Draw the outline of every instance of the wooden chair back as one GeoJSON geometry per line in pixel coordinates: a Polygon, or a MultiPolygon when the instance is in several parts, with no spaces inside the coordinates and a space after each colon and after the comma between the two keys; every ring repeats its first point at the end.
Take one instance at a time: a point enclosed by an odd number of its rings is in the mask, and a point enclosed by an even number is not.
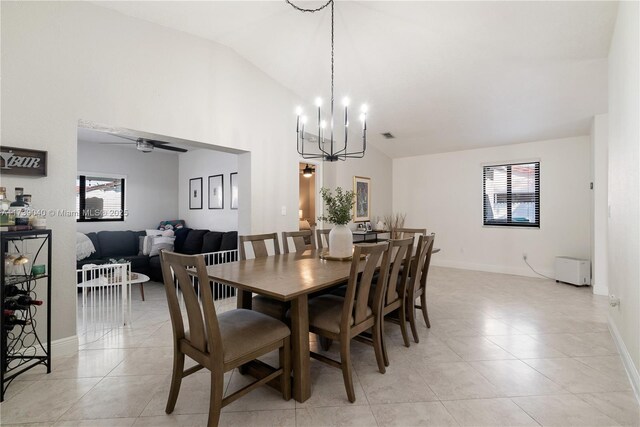
{"type": "Polygon", "coordinates": [[[325,247],[325,243],[323,241],[323,236],[324,236],[326,243],[326,247],[328,250],[329,246],[329,234],[331,230],[332,229],[316,229],[316,239],[317,249],[321,249],[325,247]]]}
{"type": "Polygon", "coordinates": [[[395,239],[403,239],[409,237],[413,237],[417,239],[421,235],[425,236],[427,231],[426,228],[397,228],[394,230],[396,234],[395,239]]]}
{"type": "Polygon", "coordinates": [[[181,347],[180,342],[186,340],[192,348],[198,351],[201,359],[199,363],[205,365],[210,369],[218,368],[222,370],[223,362],[223,354],[222,341],[217,317],[210,286],[200,286],[200,299],[191,279],[192,277],[187,270],[195,268],[195,273],[199,283],[209,283],[203,256],[199,255],[185,255],[167,251],[161,251],[160,255],[164,282],[176,349],[181,347]],[[176,287],[180,290],[185,303],[189,334],[188,340],[185,334],[185,327],[176,287]]]}
{"type": "Polygon", "coordinates": [[[428,253],[431,251],[428,249],[433,247],[433,243],[434,235],[424,236],[420,235],[416,249],[416,253],[411,263],[410,274],[409,272],[410,277],[408,281],[407,290],[407,295],[410,301],[412,301],[422,285],[422,277],[428,253]]]}
{"type": "Polygon", "coordinates": [[[346,331],[357,326],[368,318],[367,309],[369,305],[369,296],[372,280],[377,267],[380,263],[379,277],[383,279],[376,287],[376,293],[374,297],[374,306],[370,308],[375,314],[380,312],[383,297],[386,290],[390,260],[388,241],[374,244],[355,244],[352,263],[343,308],[341,323],[341,330],[346,331]],[[360,263],[364,261],[364,270],[360,273],[360,263]],[[365,255],[365,261],[361,260],[361,255],[365,255]],[[350,323],[353,317],[353,324],[350,323]]]}
{"type": "Polygon", "coordinates": [[[240,260],[247,260],[246,253],[245,242],[250,242],[251,243],[255,258],[263,258],[268,256],[267,246],[265,242],[271,240],[273,241],[274,251],[275,255],[279,255],[281,252],[277,233],[267,233],[269,234],[249,235],[239,236],[239,241],[240,245],[239,248],[240,260]]]}
{"type": "Polygon", "coordinates": [[[427,251],[420,279],[420,287],[424,293],[426,291],[426,283],[430,265],[431,257],[435,240],[435,233],[431,233],[430,236],[427,236],[427,251]]]}
{"type": "Polygon", "coordinates": [[[393,258],[390,266],[386,294],[383,303],[385,306],[400,298],[404,298],[410,265],[412,257],[412,249],[414,238],[390,240],[389,242],[390,246],[389,250],[390,254],[393,258]],[[402,268],[402,274],[399,273],[402,268]]]}
{"type": "Polygon", "coordinates": [[[316,249],[315,239],[312,230],[308,229],[310,230],[305,230],[289,232],[282,232],[283,248],[284,253],[289,253],[290,251],[288,242],[290,237],[294,244],[295,252],[300,252],[304,251],[308,249],[316,249]],[[310,242],[308,245],[305,240],[309,240],[310,242]]]}

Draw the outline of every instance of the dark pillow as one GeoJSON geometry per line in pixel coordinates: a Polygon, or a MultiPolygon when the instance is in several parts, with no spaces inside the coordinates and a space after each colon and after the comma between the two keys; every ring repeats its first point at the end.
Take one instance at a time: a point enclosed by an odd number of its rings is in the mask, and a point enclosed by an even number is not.
{"type": "Polygon", "coordinates": [[[98,238],[97,233],[93,232],[92,232],[86,234],[94,245],[95,251],[88,257],[84,259],[89,260],[93,260],[101,258],[101,254],[99,241],[98,238]]]}
{"type": "Polygon", "coordinates": [[[100,243],[101,258],[112,257],[116,258],[126,256],[137,255],[139,243],[135,234],[130,231],[102,231],[98,233],[98,239],[100,243]]]}
{"type": "Polygon", "coordinates": [[[223,233],[219,232],[212,231],[205,234],[203,238],[202,253],[206,253],[215,252],[219,251],[222,243],[223,233]]]}
{"type": "Polygon", "coordinates": [[[202,253],[202,249],[203,239],[204,235],[210,231],[206,230],[191,230],[188,234],[186,239],[183,244],[181,253],[190,255],[202,253]]]}
{"type": "Polygon", "coordinates": [[[185,241],[189,233],[192,229],[188,228],[182,228],[174,231],[175,240],[174,243],[174,251],[178,253],[182,253],[182,249],[185,241]]]}
{"type": "Polygon", "coordinates": [[[230,250],[234,250],[238,248],[238,231],[231,231],[223,233],[222,241],[220,249],[221,251],[230,250]]]}

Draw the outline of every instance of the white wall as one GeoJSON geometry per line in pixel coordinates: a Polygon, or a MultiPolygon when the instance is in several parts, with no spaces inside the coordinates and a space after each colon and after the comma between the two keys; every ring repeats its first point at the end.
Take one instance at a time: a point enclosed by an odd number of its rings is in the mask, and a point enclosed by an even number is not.
{"type": "MultiPolygon", "coordinates": [[[[324,174],[323,185],[333,189],[338,186],[348,190],[354,190],[353,182],[354,176],[361,176],[371,178],[371,189],[370,212],[372,222],[377,218],[392,213],[392,170],[393,164],[392,159],[370,144],[368,144],[365,157],[361,159],[349,159],[344,162],[341,161],[332,163],[324,162],[324,174]]],[[[349,227],[354,228],[357,227],[352,223],[349,227]]]]}
{"type": "MultiPolygon", "coordinates": [[[[2,144],[49,151],[49,174],[46,178],[30,179],[2,177],[3,185],[9,188],[17,186],[28,187],[41,208],[74,210],[77,161],[77,128],[79,119],[248,151],[239,162],[241,201],[239,215],[241,232],[297,229],[298,195],[291,183],[297,183],[297,154],[295,147],[293,107],[301,102],[298,98],[226,47],[108,10],[87,2],[3,2],[1,21],[1,101],[2,144]],[[287,207],[287,215],[281,215],[281,206],[287,207]]],[[[53,231],[53,303],[52,336],[54,340],[75,335],[75,222],[73,218],[51,217],[46,220],[53,231]]]]}
{"type": "Polygon", "coordinates": [[[199,149],[180,154],[179,159],[179,219],[184,219],[188,227],[198,229],[206,229],[216,231],[225,231],[238,230],[238,210],[230,210],[231,204],[230,173],[238,172],[238,155],[206,149],[199,149]],[[224,200],[224,209],[208,209],[208,176],[223,174],[224,200]],[[203,210],[189,210],[189,179],[199,177],[203,178],[203,210]]]}
{"type": "Polygon", "coordinates": [[[608,295],[608,265],[607,254],[608,250],[607,232],[608,208],[608,114],[594,116],[591,132],[591,148],[592,180],[594,184],[592,195],[592,236],[591,248],[592,270],[592,284],[594,293],[600,295],[608,295]]]}
{"type": "Polygon", "coordinates": [[[124,222],[94,222],[77,223],[77,231],[84,232],[110,230],[142,230],[152,228],[156,228],[160,221],[178,218],[178,155],[174,153],[164,153],[158,149],[148,153],[142,153],[134,149],[112,145],[102,145],[93,143],[79,142],[77,154],[78,170],[84,172],[126,175],[125,186],[125,207],[129,213],[124,222]]]}
{"type": "Polygon", "coordinates": [[[620,2],[609,55],[609,198],[608,243],[609,255],[608,278],[609,292],[620,298],[620,307],[610,308],[610,317],[613,324],[613,329],[622,339],[626,354],[630,355],[630,360],[627,365],[628,369],[635,367],[635,385],[638,386],[638,372],[640,366],[640,175],[638,171],[640,167],[640,142],[639,119],[640,115],[639,60],[639,2],[620,2]]]}
{"type": "Polygon", "coordinates": [[[523,263],[522,254],[527,253],[530,264],[542,274],[554,277],[554,257],[561,255],[590,258],[590,146],[588,137],[570,138],[397,159],[393,160],[393,211],[407,213],[406,226],[425,227],[436,234],[436,246],[443,250],[431,259],[434,265],[533,276],[533,272],[523,263]],[[541,202],[540,229],[530,229],[495,227],[483,227],[482,164],[490,162],[513,162],[540,159],[541,202]]]}

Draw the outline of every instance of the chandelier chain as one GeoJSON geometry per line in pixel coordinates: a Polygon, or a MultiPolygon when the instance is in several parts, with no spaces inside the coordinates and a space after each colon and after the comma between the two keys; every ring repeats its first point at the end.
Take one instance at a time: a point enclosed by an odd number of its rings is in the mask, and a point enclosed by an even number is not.
{"type": "Polygon", "coordinates": [[[295,9],[302,12],[307,12],[314,13],[319,11],[325,8],[330,4],[332,4],[334,0],[328,0],[326,3],[319,7],[314,9],[309,9],[303,8],[294,4],[293,2],[289,0],[284,0],[295,9]]]}

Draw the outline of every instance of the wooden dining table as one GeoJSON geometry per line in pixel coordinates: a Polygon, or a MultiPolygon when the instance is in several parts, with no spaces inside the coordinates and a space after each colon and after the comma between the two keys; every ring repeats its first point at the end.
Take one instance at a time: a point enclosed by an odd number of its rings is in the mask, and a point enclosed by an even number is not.
{"type": "Polygon", "coordinates": [[[351,262],[326,260],[320,258],[321,250],[309,250],[302,252],[282,254],[255,259],[242,260],[238,262],[207,266],[207,273],[210,280],[238,288],[237,303],[238,308],[251,309],[252,293],[266,296],[275,300],[291,303],[291,318],[293,377],[293,396],[299,402],[305,402],[311,395],[310,372],[310,353],[308,307],[308,298],[310,294],[335,286],[346,281],[349,277],[351,262]]]}

